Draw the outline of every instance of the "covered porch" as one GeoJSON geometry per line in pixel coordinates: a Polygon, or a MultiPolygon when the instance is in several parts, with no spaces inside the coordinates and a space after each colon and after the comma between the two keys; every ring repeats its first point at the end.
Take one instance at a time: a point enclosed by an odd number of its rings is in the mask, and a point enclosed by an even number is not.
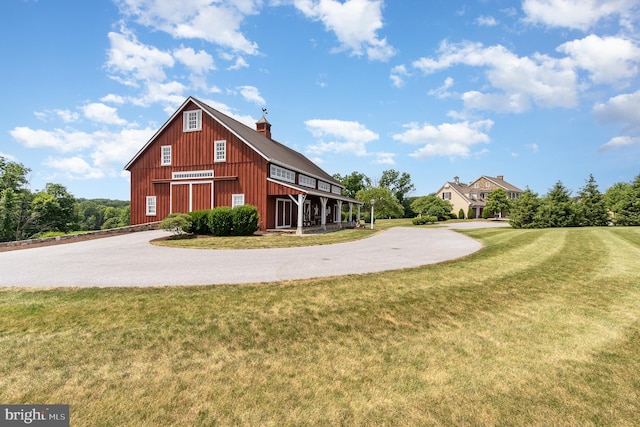
{"type": "Polygon", "coordinates": [[[360,220],[361,202],[338,194],[324,192],[295,185],[271,181],[269,187],[267,199],[268,208],[267,223],[267,229],[295,232],[300,235],[305,233],[322,232],[337,229],[352,227],[360,220]],[[343,220],[343,208],[345,212],[343,220]]]}

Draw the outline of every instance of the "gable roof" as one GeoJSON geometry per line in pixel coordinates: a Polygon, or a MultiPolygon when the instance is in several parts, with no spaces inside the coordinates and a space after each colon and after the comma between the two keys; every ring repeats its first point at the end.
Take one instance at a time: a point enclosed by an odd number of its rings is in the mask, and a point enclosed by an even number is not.
{"type": "Polygon", "coordinates": [[[222,125],[261,156],[268,162],[306,174],[343,188],[342,184],[302,154],[272,139],[268,138],[255,130],[236,120],[218,111],[201,101],[193,97],[189,97],[141,149],[127,164],[124,169],[128,170],[139,156],[144,152],[163,131],[183,110],[191,102],[198,106],[208,115],[222,125]]]}
{"type": "Polygon", "coordinates": [[[483,178],[484,178],[492,182],[496,185],[504,189],[509,192],[518,192],[522,193],[524,191],[517,187],[505,181],[502,177],[503,176],[497,177],[492,177],[484,175],[474,181],[474,183],[479,180],[483,178]]]}

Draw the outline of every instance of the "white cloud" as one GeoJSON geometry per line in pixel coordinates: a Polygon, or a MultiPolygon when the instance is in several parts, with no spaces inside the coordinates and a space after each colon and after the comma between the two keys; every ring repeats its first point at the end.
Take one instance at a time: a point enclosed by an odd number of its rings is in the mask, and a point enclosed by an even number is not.
{"type": "Polygon", "coordinates": [[[492,16],[478,16],[480,17],[476,18],[475,23],[480,26],[492,27],[498,25],[498,21],[492,16]]]}
{"type": "Polygon", "coordinates": [[[17,162],[17,158],[14,156],[6,153],[0,152],[0,157],[2,157],[6,160],[8,161],[17,162]]]}
{"type": "Polygon", "coordinates": [[[123,104],[126,102],[125,98],[119,95],[112,94],[108,94],[100,99],[100,101],[105,102],[116,104],[123,104]]]}
{"type": "Polygon", "coordinates": [[[66,123],[77,122],[80,116],[77,112],[73,112],[67,109],[63,110],[57,109],[52,110],[48,110],[44,111],[34,112],[34,115],[39,119],[46,122],[53,117],[61,120],[66,123]]]}
{"type": "Polygon", "coordinates": [[[242,86],[238,88],[243,98],[247,101],[254,103],[258,105],[265,105],[266,101],[260,95],[258,88],[251,86],[242,86]]]}
{"type": "Polygon", "coordinates": [[[428,94],[432,96],[435,96],[441,99],[447,98],[453,95],[447,90],[452,87],[454,83],[454,79],[451,77],[447,77],[443,83],[443,85],[435,89],[429,91],[428,94]]]}
{"type": "Polygon", "coordinates": [[[91,103],[82,107],[82,110],[85,117],[93,121],[108,124],[119,125],[123,125],[127,123],[127,121],[119,117],[117,113],[117,109],[113,107],[108,106],[102,103],[91,103]]]}
{"type": "Polygon", "coordinates": [[[605,151],[617,149],[624,147],[634,146],[636,145],[640,146],[640,136],[633,137],[631,136],[618,136],[620,137],[615,137],[608,141],[607,143],[603,144],[600,148],[601,151],[605,151]]]}
{"type": "Polygon", "coordinates": [[[173,51],[174,57],[189,68],[193,72],[197,74],[203,74],[208,71],[215,69],[213,57],[206,52],[201,50],[196,53],[194,49],[189,47],[182,47],[173,51]]]}
{"type": "Polygon", "coordinates": [[[593,109],[594,114],[598,120],[604,123],[620,123],[623,127],[623,132],[627,134],[613,138],[599,148],[603,150],[615,149],[627,146],[640,145],[640,90],[633,93],[619,95],[611,98],[605,103],[596,104],[593,109]]]}
{"type": "Polygon", "coordinates": [[[142,106],[146,106],[157,103],[165,105],[165,110],[168,114],[173,113],[177,107],[183,103],[186,97],[183,94],[187,87],[178,81],[171,81],[166,83],[152,82],[148,82],[145,86],[145,92],[130,101],[135,105],[142,106]]]}
{"type": "Polygon", "coordinates": [[[619,84],[638,75],[640,60],[640,48],[633,41],[617,37],[600,37],[596,35],[590,35],[582,39],[570,41],[558,46],[557,51],[567,54],[574,60],[577,66],[588,71],[591,80],[595,83],[619,84]]]}
{"type": "Polygon", "coordinates": [[[404,126],[407,130],[399,134],[393,135],[393,139],[407,144],[418,145],[424,146],[409,155],[416,158],[427,158],[440,156],[449,157],[470,157],[472,146],[482,143],[489,143],[490,139],[487,133],[493,126],[493,120],[482,120],[474,122],[444,123],[436,126],[426,123],[422,125],[411,123],[404,126]]]}
{"type": "Polygon", "coordinates": [[[486,68],[486,76],[491,86],[500,92],[485,94],[478,92],[468,92],[465,100],[470,108],[487,108],[505,112],[507,107],[500,103],[506,100],[516,107],[515,112],[524,112],[531,102],[541,107],[572,107],[577,105],[577,79],[572,60],[554,58],[537,53],[530,57],[520,57],[500,45],[485,47],[480,43],[466,42],[454,44],[443,41],[438,50],[439,55],[436,59],[424,57],[413,62],[413,66],[424,73],[429,74],[458,65],[463,65],[486,68]]]}
{"type": "Polygon", "coordinates": [[[386,38],[378,39],[377,32],[383,27],[382,14],[383,2],[379,0],[348,0],[344,1],[332,0],[294,0],[294,6],[310,19],[321,21],[324,25],[326,30],[334,32],[340,44],[338,51],[348,50],[353,55],[359,56],[365,54],[370,60],[379,61],[386,61],[395,54],[395,49],[387,43],[386,38]]]}
{"type": "Polygon", "coordinates": [[[624,21],[634,13],[634,8],[639,4],[638,0],[523,0],[522,8],[526,16],[525,21],[535,24],[540,24],[551,27],[562,27],[586,31],[595,25],[601,20],[613,16],[617,16],[624,21]]]}
{"type": "Polygon", "coordinates": [[[31,148],[50,148],[62,152],[70,152],[82,150],[91,147],[94,143],[93,139],[90,134],[81,131],[56,129],[49,131],[38,129],[33,129],[26,127],[16,127],[9,132],[14,139],[26,147],[31,148]]]}
{"type": "Polygon", "coordinates": [[[240,0],[232,1],[210,0],[183,0],[178,2],[174,0],[116,0],[122,13],[128,16],[133,16],[140,24],[166,32],[175,38],[199,39],[217,44],[223,47],[248,54],[258,54],[258,45],[254,42],[249,41],[240,31],[240,27],[246,16],[258,13],[262,0],[240,0]]]}
{"type": "Polygon", "coordinates": [[[55,170],[57,170],[65,176],[71,179],[98,179],[104,177],[104,173],[99,169],[91,166],[80,156],[68,157],[70,158],[48,157],[43,163],[44,165],[55,170]]]}
{"type": "Polygon", "coordinates": [[[593,111],[596,117],[601,121],[605,123],[623,123],[627,129],[632,130],[640,131],[640,90],[633,93],[620,95],[610,98],[606,103],[599,103],[594,106],[593,111]]]}
{"type": "Polygon", "coordinates": [[[308,151],[313,154],[334,153],[348,153],[363,156],[367,155],[366,144],[379,139],[379,135],[358,122],[354,121],[330,120],[315,119],[305,121],[305,125],[314,137],[321,139],[321,141],[308,147],[308,151]],[[325,143],[325,138],[333,139],[325,143]]]}
{"type": "MultiPolygon", "coordinates": [[[[49,148],[63,153],[72,152],[78,152],[87,153],[93,159],[93,166],[83,169],[82,164],[78,159],[85,158],[79,155],[70,157],[73,161],[65,160],[75,165],[78,170],[83,170],[94,177],[99,169],[103,174],[114,175],[119,174],[122,168],[157,130],[151,128],[139,129],[123,129],[114,132],[108,131],[99,131],[88,133],[75,130],[69,130],[55,129],[51,131],[18,127],[9,132],[17,141],[29,148],[49,148]]],[[[64,161],[60,158],[51,157],[50,166],[63,165],[64,161]]]]}
{"type": "Polygon", "coordinates": [[[242,57],[237,57],[236,61],[235,62],[232,66],[228,67],[227,70],[237,70],[242,68],[246,68],[250,67],[246,60],[242,57]]]}
{"type": "Polygon", "coordinates": [[[375,153],[375,159],[373,163],[377,164],[386,165],[395,165],[396,163],[394,157],[395,159],[396,154],[394,153],[382,152],[377,152],[379,153],[375,153]]]}
{"type": "Polygon", "coordinates": [[[404,84],[404,78],[411,76],[407,69],[405,64],[403,64],[393,67],[391,71],[390,78],[394,86],[398,87],[402,87],[404,84]]]}
{"type": "Polygon", "coordinates": [[[111,77],[126,85],[137,87],[140,81],[163,81],[166,77],[164,70],[165,67],[172,67],[174,64],[174,60],[171,54],[160,50],[154,47],[140,43],[132,33],[123,29],[124,34],[112,32],[108,33],[108,37],[110,41],[110,47],[108,50],[108,58],[106,64],[108,71],[119,74],[111,77]]]}
{"type": "Polygon", "coordinates": [[[526,144],[525,147],[526,148],[530,150],[531,152],[536,153],[538,152],[539,148],[538,144],[534,143],[530,143],[532,144],[526,144]]]}

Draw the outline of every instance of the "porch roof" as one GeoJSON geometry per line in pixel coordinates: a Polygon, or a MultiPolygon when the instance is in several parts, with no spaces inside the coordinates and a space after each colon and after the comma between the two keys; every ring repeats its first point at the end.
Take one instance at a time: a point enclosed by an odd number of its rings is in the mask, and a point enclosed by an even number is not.
{"type": "Polygon", "coordinates": [[[268,181],[283,187],[288,188],[295,190],[297,194],[301,193],[321,197],[326,197],[337,200],[340,200],[344,202],[362,205],[363,202],[341,195],[333,193],[320,191],[316,189],[307,188],[305,187],[272,179],[273,178],[267,178],[267,182],[268,181]]]}

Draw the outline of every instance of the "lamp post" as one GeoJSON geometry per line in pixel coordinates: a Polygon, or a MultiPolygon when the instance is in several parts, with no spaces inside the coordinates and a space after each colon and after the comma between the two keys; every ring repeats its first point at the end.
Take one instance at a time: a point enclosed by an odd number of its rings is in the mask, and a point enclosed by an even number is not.
{"type": "Polygon", "coordinates": [[[371,217],[370,219],[371,223],[370,227],[372,231],[374,228],[374,208],[375,200],[373,199],[370,200],[371,206],[371,217]]]}

